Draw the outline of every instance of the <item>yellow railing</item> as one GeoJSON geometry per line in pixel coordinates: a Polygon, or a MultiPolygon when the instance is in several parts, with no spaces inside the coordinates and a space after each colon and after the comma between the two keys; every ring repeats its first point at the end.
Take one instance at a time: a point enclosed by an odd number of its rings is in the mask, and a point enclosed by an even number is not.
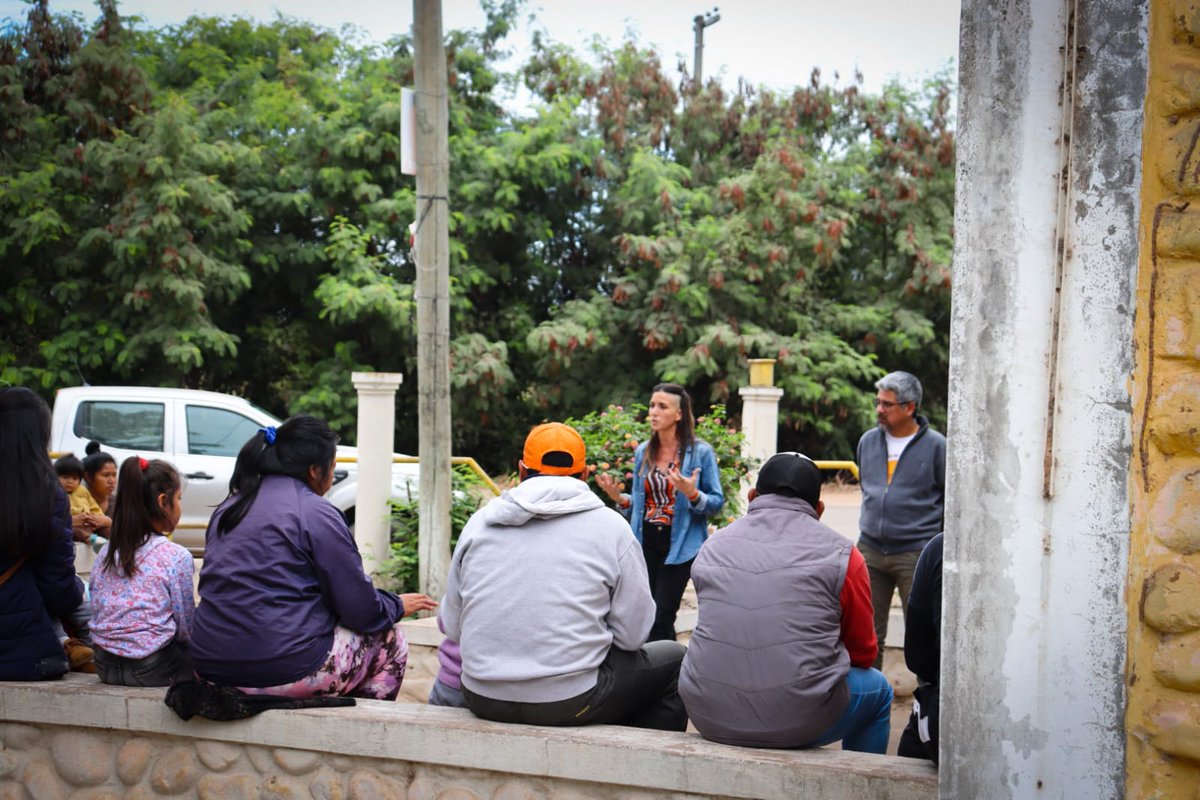
{"type": "Polygon", "coordinates": [[[845,470],[850,472],[857,481],[859,478],[859,471],[856,463],[852,461],[819,461],[813,461],[819,469],[826,470],[845,470]]]}
{"type": "MultiPolygon", "coordinates": [[[[469,467],[494,494],[498,496],[501,492],[500,488],[472,457],[451,456],[451,466],[457,466],[461,465],[469,467]]],[[[393,463],[416,464],[420,463],[419,457],[413,456],[393,456],[393,463]]],[[[336,461],[340,463],[355,463],[358,459],[354,456],[337,456],[336,461]]]]}

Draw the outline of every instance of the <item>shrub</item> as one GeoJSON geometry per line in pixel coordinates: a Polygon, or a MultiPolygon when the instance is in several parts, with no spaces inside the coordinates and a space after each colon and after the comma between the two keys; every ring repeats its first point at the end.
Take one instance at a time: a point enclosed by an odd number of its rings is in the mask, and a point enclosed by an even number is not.
{"type": "MultiPolygon", "coordinates": [[[[388,588],[398,593],[419,591],[418,549],[419,529],[419,503],[415,497],[404,501],[392,500],[391,505],[391,555],[381,570],[388,588]]],[[[451,538],[450,547],[452,552],[463,527],[470,518],[491,496],[491,492],[478,476],[466,466],[459,465],[452,468],[451,523],[451,538]]]]}
{"type": "MultiPolygon", "coordinates": [[[[571,418],[564,421],[579,431],[586,444],[589,462],[598,470],[618,478],[627,490],[632,478],[634,453],[639,441],[649,433],[645,423],[646,405],[635,404],[628,407],[613,405],[602,411],[590,413],[581,418],[571,418]]],[[[721,527],[736,519],[740,513],[738,494],[742,478],[757,465],[755,460],[742,456],[743,433],[726,425],[724,405],[714,405],[706,415],[697,418],[696,435],[711,445],[717,458],[721,484],[726,500],[722,513],[712,521],[721,527]]],[[[608,503],[607,496],[592,483],[593,491],[608,503]]]]}

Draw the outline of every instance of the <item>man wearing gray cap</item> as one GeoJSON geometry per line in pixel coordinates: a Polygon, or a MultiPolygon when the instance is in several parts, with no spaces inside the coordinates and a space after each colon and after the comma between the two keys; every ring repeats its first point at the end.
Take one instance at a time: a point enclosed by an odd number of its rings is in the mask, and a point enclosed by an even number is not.
{"type": "Polygon", "coordinates": [[[800,453],[779,453],[762,464],[746,515],[706,541],[693,563],[692,574],[700,612],[680,674],[679,689],[691,721],[704,738],[728,744],[752,747],[791,748],[819,746],[842,740],[844,749],[883,754],[888,744],[892,688],[882,673],[871,667],[877,653],[867,572],[863,557],[847,539],[818,521],[825,508],[820,499],[821,475],[815,463],[800,453]]]}

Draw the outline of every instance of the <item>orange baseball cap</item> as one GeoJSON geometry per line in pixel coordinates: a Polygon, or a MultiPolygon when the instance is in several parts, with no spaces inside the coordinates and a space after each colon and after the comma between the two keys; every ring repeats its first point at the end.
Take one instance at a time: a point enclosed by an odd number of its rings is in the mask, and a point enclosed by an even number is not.
{"type": "Polygon", "coordinates": [[[526,468],[548,475],[573,475],[584,471],[585,467],[586,450],[585,445],[579,433],[571,427],[557,422],[549,422],[534,427],[527,436],[523,452],[523,462],[526,468]]]}

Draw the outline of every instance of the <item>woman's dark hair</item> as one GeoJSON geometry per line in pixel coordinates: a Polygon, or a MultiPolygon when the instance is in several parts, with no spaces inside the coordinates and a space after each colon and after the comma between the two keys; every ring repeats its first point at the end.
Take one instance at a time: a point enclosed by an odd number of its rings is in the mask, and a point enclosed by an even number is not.
{"type": "Polygon", "coordinates": [[[46,551],[53,539],[53,508],[55,500],[62,492],[48,454],[51,422],[51,412],[45,401],[29,389],[22,387],[0,387],[0,552],[12,558],[26,556],[37,557],[46,551]]]}
{"type": "MultiPolygon", "coordinates": [[[[681,416],[676,425],[676,435],[681,453],[686,453],[695,441],[695,423],[690,398],[685,388],[679,384],[671,383],[659,383],[653,387],[652,393],[662,392],[677,396],[679,400],[681,416]]],[[[648,465],[653,464],[657,461],[660,443],[657,432],[652,434],[642,466],[643,471],[648,471],[648,465]]],[[[678,465],[682,470],[682,463],[678,465]]]]}
{"type": "Polygon", "coordinates": [[[105,466],[110,463],[116,465],[115,458],[110,454],[100,450],[100,444],[95,441],[90,441],[85,448],[86,457],[82,461],[84,477],[91,483],[89,476],[94,476],[105,466]]]}
{"type": "Polygon", "coordinates": [[[118,478],[118,488],[114,502],[108,548],[102,567],[111,571],[116,564],[127,578],[137,573],[136,550],[158,532],[158,527],[170,522],[158,500],[162,494],[171,502],[182,483],[179,474],[169,462],[155,459],[147,461],[135,456],[126,459],[121,466],[118,478]]]}
{"type": "Polygon", "coordinates": [[[237,495],[237,499],[221,515],[217,525],[217,534],[222,535],[238,525],[249,511],[255,499],[263,477],[269,475],[285,475],[306,483],[309,473],[309,468],[315,466],[324,477],[330,469],[335,457],[338,438],[325,421],[308,415],[300,415],[290,418],[273,432],[273,443],[268,442],[268,431],[260,430],[245,444],[238,455],[230,485],[230,497],[237,495]]]}
{"type": "Polygon", "coordinates": [[[74,477],[82,479],[84,472],[83,463],[73,454],[68,454],[56,460],[53,465],[55,471],[58,476],[74,477]]]}

